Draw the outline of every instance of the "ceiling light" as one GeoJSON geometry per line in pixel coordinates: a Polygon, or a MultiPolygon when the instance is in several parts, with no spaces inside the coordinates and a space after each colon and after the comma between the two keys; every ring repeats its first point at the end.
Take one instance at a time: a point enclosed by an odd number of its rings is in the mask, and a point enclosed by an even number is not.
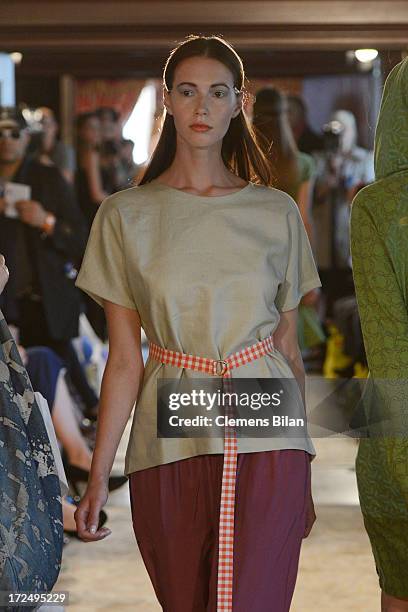
{"type": "Polygon", "coordinates": [[[13,52],[9,54],[10,56],[10,57],[14,63],[15,64],[20,64],[22,60],[23,56],[23,54],[19,52],[13,52]]]}
{"type": "Polygon", "coordinates": [[[357,60],[363,63],[372,62],[378,55],[378,50],[374,49],[359,49],[354,51],[354,54],[357,60]]]}

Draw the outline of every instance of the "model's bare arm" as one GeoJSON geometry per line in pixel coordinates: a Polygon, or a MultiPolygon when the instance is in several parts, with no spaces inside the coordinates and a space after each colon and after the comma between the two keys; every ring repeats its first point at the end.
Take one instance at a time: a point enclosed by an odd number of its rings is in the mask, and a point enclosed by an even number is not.
{"type": "Polygon", "coordinates": [[[105,301],[104,306],[107,320],[109,341],[109,354],[102,381],[98,415],[98,423],[96,441],[91,470],[91,481],[108,479],[119,443],[135,402],[137,398],[144,369],[141,348],[141,325],[140,318],[136,310],[130,309],[105,301]]]}
{"type": "Polygon", "coordinates": [[[280,321],[273,335],[274,347],[284,355],[296,379],[300,389],[304,406],[305,404],[305,373],[303,361],[298,342],[298,333],[297,326],[298,308],[286,311],[280,313],[280,321]]]}
{"type": "Polygon", "coordinates": [[[315,237],[314,235],[313,220],[311,212],[312,195],[314,184],[314,180],[307,180],[309,181],[302,182],[300,186],[297,198],[297,202],[306,231],[308,235],[309,241],[312,247],[314,247],[315,237]]]}
{"type": "Polygon", "coordinates": [[[91,528],[97,526],[99,513],[108,496],[108,481],[117,449],[125,427],[139,392],[144,370],[141,348],[141,322],[137,311],[105,301],[104,306],[108,325],[109,345],[109,354],[102,381],[98,418],[96,441],[87,490],[75,514],[79,536],[86,541],[92,541],[104,538],[109,534],[108,530],[102,529],[93,533],[91,528]]]}
{"type": "MultiPolygon", "coordinates": [[[[304,406],[306,406],[305,401],[305,373],[303,361],[298,342],[297,321],[298,309],[297,308],[280,313],[280,321],[274,333],[273,338],[275,348],[281,352],[285,357],[298,383],[301,393],[304,406]]],[[[306,538],[310,533],[316,518],[311,488],[308,493],[305,530],[303,537],[306,538]]],[[[309,455],[310,462],[315,456],[309,455]]]]}

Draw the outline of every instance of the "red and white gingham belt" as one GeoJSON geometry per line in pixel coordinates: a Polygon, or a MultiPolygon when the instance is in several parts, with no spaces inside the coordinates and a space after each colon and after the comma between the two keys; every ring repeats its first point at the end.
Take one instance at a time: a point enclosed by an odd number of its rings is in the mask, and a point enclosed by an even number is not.
{"type": "MultiPolygon", "coordinates": [[[[217,612],[232,612],[233,564],[234,521],[236,475],[237,459],[237,438],[235,428],[230,425],[227,417],[224,432],[224,455],[219,524],[219,547],[217,587],[217,612]]],[[[231,370],[264,356],[274,348],[272,336],[270,336],[223,359],[216,360],[204,357],[190,355],[166,349],[152,342],[149,342],[149,356],[162,363],[176,367],[185,368],[210,374],[220,376],[226,379],[231,378],[231,370]]],[[[226,386],[231,385],[231,381],[225,380],[226,386]]]]}

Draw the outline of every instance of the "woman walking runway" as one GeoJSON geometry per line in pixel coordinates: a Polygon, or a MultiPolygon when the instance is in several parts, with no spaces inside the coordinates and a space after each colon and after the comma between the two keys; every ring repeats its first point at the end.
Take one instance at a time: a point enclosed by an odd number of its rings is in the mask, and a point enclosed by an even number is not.
{"type": "Polygon", "coordinates": [[[95,533],[98,514],[107,499],[106,481],[125,425],[137,399],[124,470],[129,477],[134,532],[159,601],[166,612],[213,612],[221,610],[286,612],[289,608],[296,580],[301,541],[309,532],[315,519],[310,486],[310,460],[315,453],[310,437],[237,438],[231,430],[222,437],[157,437],[157,381],[170,378],[187,381],[219,376],[225,379],[254,378],[295,378],[298,384],[293,400],[304,412],[304,371],[297,341],[297,307],[303,294],[321,285],[299,209],[289,195],[270,187],[270,168],[246,121],[242,108],[245,76],[241,59],[229,44],[219,37],[190,36],[171,52],[163,74],[165,114],[161,137],[140,185],[106,198],[96,215],[77,285],[104,307],[108,320],[110,351],[102,386],[97,437],[88,489],[77,511],[78,531],[86,542],[101,539],[109,533],[102,529],[95,533]],[[139,344],[141,326],[149,339],[149,357],[144,368],[139,344]]]}

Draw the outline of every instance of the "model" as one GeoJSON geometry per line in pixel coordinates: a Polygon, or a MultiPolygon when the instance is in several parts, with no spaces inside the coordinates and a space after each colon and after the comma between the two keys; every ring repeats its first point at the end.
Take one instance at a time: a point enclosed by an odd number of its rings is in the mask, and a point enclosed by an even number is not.
{"type": "Polygon", "coordinates": [[[369,436],[360,440],[356,464],[360,501],[365,524],[371,543],[382,593],[382,612],[408,612],[408,443],[407,434],[408,314],[408,189],[408,60],[404,60],[391,71],[385,84],[375,138],[375,183],[359,191],[353,201],[351,216],[351,246],[353,273],[364,341],[370,374],[366,390],[365,405],[369,419],[369,436]]]}
{"type": "Polygon", "coordinates": [[[265,606],[277,612],[289,610],[296,579],[301,542],[315,521],[310,479],[310,459],[316,454],[309,436],[237,437],[234,429],[225,429],[225,438],[213,436],[169,438],[157,437],[157,381],[170,378],[182,381],[219,376],[226,381],[236,378],[295,378],[303,415],[305,374],[297,340],[297,307],[303,295],[321,284],[298,207],[289,195],[268,186],[271,181],[269,165],[243,114],[244,78],[243,63],[233,48],[219,36],[192,36],[181,42],[169,55],[163,74],[165,118],[160,138],[140,185],[107,197],[96,214],[77,285],[104,307],[107,316],[110,348],[101,394],[97,439],[87,491],[76,513],[78,530],[85,541],[102,540],[108,533],[103,529],[96,531],[97,517],[108,496],[106,485],[117,447],[134,404],[137,400],[124,470],[129,479],[134,532],[161,607],[168,612],[231,610],[265,612],[265,606]],[[139,340],[142,326],[149,340],[149,357],[144,368],[139,340]]]}

